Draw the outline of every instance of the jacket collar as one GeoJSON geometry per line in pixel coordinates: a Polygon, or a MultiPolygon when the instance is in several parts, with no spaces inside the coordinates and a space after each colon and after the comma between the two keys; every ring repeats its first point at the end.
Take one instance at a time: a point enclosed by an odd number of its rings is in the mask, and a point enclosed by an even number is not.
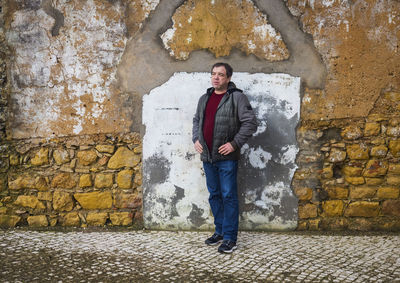
{"type": "MultiPolygon", "coordinates": [[[[228,86],[227,93],[230,94],[235,91],[239,91],[242,92],[242,90],[238,89],[235,84],[231,81],[228,84],[228,86]]],[[[214,89],[215,88],[211,87],[207,89],[207,95],[211,95],[214,91],[214,89]]]]}

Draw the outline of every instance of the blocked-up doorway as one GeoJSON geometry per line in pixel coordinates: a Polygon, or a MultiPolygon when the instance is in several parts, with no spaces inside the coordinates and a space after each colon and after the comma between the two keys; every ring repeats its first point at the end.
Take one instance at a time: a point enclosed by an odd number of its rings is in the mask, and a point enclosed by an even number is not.
{"type": "MultiPolygon", "coordinates": [[[[145,227],[155,229],[197,229],[204,230],[213,228],[213,220],[208,201],[208,193],[205,182],[205,177],[199,155],[195,151],[191,140],[192,128],[192,119],[196,109],[198,99],[210,85],[210,73],[175,73],[167,82],[153,90],[143,98],[143,122],[145,129],[143,144],[143,210],[145,227]]],[[[242,147],[238,178],[240,213],[240,228],[250,230],[291,230],[297,227],[297,199],[292,192],[290,185],[296,167],[295,160],[298,149],[295,133],[295,129],[299,120],[300,102],[300,79],[286,74],[262,74],[234,73],[232,80],[248,97],[258,119],[258,130],[248,142],[242,147]]]]}

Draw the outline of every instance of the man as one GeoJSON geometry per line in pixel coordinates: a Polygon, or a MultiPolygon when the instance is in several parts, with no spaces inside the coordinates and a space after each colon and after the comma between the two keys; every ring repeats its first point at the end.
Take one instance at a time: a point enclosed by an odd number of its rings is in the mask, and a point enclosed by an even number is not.
{"type": "Polygon", "coordinates": [[[208,245],[216,245],[223,241],[217,250],[222,253],[230,253],[237,248],[236,243],[237,239],[239,216],[239,209],[237,191],[237,176],[238,160],[240,156],[240,148],[257,129],[256,119],[250,103],[241,90],[237,88],[231,80],[233,69],[228,63],[217,63],[212,66],[211,73],[212,88],[207,89],[207,93],[200,97],[195,115],[193,119],[193,139],[195,150],[201,154],[201,158],[206,176],[206,181],[209,194],[209,202],[214,217],[215,233],[204,242],[208,245]]]}

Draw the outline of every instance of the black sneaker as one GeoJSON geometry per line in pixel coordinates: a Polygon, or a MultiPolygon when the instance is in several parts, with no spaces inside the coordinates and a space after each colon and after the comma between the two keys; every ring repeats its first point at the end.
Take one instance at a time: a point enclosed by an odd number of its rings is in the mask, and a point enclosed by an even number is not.
{"type": "Polygon", "coordinates": [[[237,247],[236,242],[229,240],[223,240],[223,243],[219,246],[218,251],[218,252],[223,253],[232,253],[237,247]]]}
{"type": "Polygon", "coordinates": [[[217,235],[219,234],[214,233],[212,236],[205,240],[205,244],[213,246],[213,245],[217,245],[219,243],[223,240],[223,236],[221,235],[217,235]]]}

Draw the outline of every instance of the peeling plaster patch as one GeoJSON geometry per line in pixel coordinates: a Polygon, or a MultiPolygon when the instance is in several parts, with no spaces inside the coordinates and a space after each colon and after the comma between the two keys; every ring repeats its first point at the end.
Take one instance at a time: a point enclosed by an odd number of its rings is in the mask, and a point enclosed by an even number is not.
{"type": "MultiPolygon", "coordinates": [[[[143,123],[147,127],[143,142],[144,210],[145,225],[150,228],[187,229],[209,229],[213,227],[213,220],[209,214],[208,193],[206,187],[204,174],[199,156],[194,150],[191,139],[192,121],[198,99],[210,85],[208,73],[175,73],[166,83],[154,89],[143,97],[143,123]],[[167,159],[170,166],[162,184],[157,177],[150,177],[162,168],[167,159]],[[184,197],[178,201],[174,200],[173,188],[177,186],[184,190],[184,197]],[[176,203],[176,213],[169,203],[176,203]]],[[[239,164],[239,174],[238,178],[240,195],[241,217],[240,227],[250,229],[294,229],[297,224],[297,203],[290,186],[294,171],[297,167],[294,162],[298,149],[296,142],[295,129],[299,119],[300,97],[300,79],[284,74],[260,74],[234,73],[232,80],[247,94],[257,116],[259,122],[268,121],[268,127],[265,127],[246,144],[241,148],[242,158],[239,164]]]]}
{"type": "Polygon", "coordinates": [[[250,0],[217,0],[212,2],[200,0],[189,0],[176,10],[176,12],[172,18],[173,22],[173,26],[160,36],[166,49],[169,50],[170,55],[180,60],[186,60],[191,52],[200,49],[208,49],[215,54],[216,57],[229,55],[231,49],[237,47],[248,54],[252,53],[258,57],[272,61],[278,61],[288,59],[289,53],[281,36],[268,22],[266,16],[259,11],[250,0]],[[188,34],[193,36],[187,37],[188,34]]]}
{"type": "Polygon", "coordinates": [[[269,160],[271,160],[272,156],[269,152],[264,151],[261,147],[256,148],[258,149],[250,149],[250,153],[248,155],[250,162],[251,165],[255,168],[264,169],[269,160]]]}
{"type": "MultiPolygon", "coordinates": [[[[116,68],[119,63],[126,44],[125,31],[126,27],[123,21],[124,7],[117,2],[113,3],[90,0],[86,1],[53,1],[51,7],[49,1],[43,2],[45,7],[34,10],[27,9],[15,11],[12,18],[11,27],[6,36],[9,44],[14,48],[15,54],[11,61],[11,108],[23,110],[16,113],[10,118],[10,134],[15,138],[61,135],[122,131],[129,128],[129,123],[121,122],[125,118],[120,110],[118,91],[112,87],[112,83],[115,79],[116,68]],[[59,18],[61,12],[64,17],[63,26],[59,29],[54,26],[55,20],[46,13],[54,14],[57,10],[59,18]],[[30,101],[22,100],[25,95],[31,97],[30,101]],[[50,117],[49,113],[55,113],[56,119],[50,117]],[[47,93],[44,101],[43,93],[47,93]],[[118,115],[118,119],[113,118],[118,115]]],[[[150,4],[158,1],[146,1],[150,4]]]]}
{"type": "Polygon", "coordinates": [[[400,89],[400,83],[396,76],[400,67],[399,37],[400,29],[398,22],[400,18],[400,2],[387,0],[371,1],[353,1],[347,0],[335,1],[331,0],[315,1],[312,6],[306,5],[304,0],[286,0],[287,5],[292,14],[298,17],[304,31],[311,34],[315,44],[327,67],[329,75],[327,79],[323,95],[314,100],[309,113],[304,106],[303,119],[329,119],[355,117],[364,117],[374,111],[374,104],[383,89],[400,89]]]}

